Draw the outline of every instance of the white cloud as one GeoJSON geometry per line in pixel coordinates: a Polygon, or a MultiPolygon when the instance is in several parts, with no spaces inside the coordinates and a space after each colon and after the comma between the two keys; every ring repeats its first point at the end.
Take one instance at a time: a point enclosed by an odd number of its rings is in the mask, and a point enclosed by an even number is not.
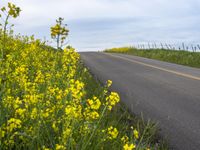
{"type": "MultiPolygon", "coordinates": [[[[125,44],[128,41],[137,40],[135,41],[144,40],[158,40],[158,38],[167,39],[173,38],[198,41],[199,39],[197,35],[199,32],[198,24],[200,23],[200,15],[198,11],[200,8],[200,0],[125,0],[14,0],[10,1],[20,6],[22,10],[20,18],[19,18],[14,21],[16,25],[16,31],[25,34],[35,34],[36,36],[41,38],[45,36],[49,35],[49,27],[54,24],[56,18],[60,16],[65,18],[66,22],[70,25],[71,31],[70,40],[75,46],[80,47],[80,46],[87,47],[91,39],[89,35],[96,35],[96,41],[98,46],[103,44],[103,42],[110,40],[111,43],[122,43],[123,39],[125,44]],[[79,35],[86,35],[89,37],[79,37],[79,35]],[[138,36],[129,35],[129,33],[134,34],[138,36]],[[193,35],[193,37],[183,37],[186,36],[193,35]],[[114,36],[118,36],[117,41],[114,36]],[[98,40],[104,38],[108,40],[98,40]],[[126,22],[129,18],[130,22],[126,22]],[[118,20],[112,23],[113,20],[118,20]],[[101,32],[105,34],[100,35],[101,32]],[[147,35],[147,33],[154,35],[147,35]],[[106,38],[110,35],[109,39],[106,38]]],[[[8,0],[0,1],[0,6],[2,6],[9,1],[8,0]]],[[[95,44],[95,38],[93,37],[92,39],[95,44]]]]}

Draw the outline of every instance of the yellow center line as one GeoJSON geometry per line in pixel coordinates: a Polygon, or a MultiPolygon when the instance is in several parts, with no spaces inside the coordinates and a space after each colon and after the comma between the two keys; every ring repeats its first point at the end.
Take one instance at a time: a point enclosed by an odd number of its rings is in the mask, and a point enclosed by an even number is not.
{"type": "Polygon", "coordinates": [[[167,69],[152,65],[138,61],[131,59],[130,59],[123,57],[110,54],[106,53],[107,55],[111,55],[110,56],[119,58],[132,62],[145,66],[149,67],[163,71],[175,74],[181,76],[192,79],[196,80],[200,80],[200,77],[197,77],[192,75],[179,72],[167,69]]]}

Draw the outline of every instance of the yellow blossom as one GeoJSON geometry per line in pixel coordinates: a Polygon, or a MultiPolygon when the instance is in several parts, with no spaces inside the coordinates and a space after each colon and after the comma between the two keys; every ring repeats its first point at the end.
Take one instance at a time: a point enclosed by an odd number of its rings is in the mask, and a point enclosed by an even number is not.
{"type": "Polygon", "coordinates": [[[139,133],[135,128],[133,132],[135,139],[138,139],[139,137],[139,133]]]}
{"type": "Polygon", "coordinates": [[[67,140],[69,137],[72,131],[71,131],[70,127],[66,127],[68,128],[64,128],[63,135],[63,140],[67,140]]]}
{"type": "Polygon", "coordinates": [[[111,125],[108,129],[108,137],[109,139],[113,139],[117,138],[118,134],[118,130],[112,126],[111,125]]]}
{"type": "Polygon", "coordinates": [[[18,108],[20,109],[18,109],[15,111],[16,115],[20,116],[20,117],[24,118],[24,115],[26,111],[26,109],[18,108]]]}
{"type": "Polygon", "coordinates": [[[56,144],[55,150],[66,150],[66,148],[62,145],[56,144]]]}
{"type": "Polygon", "coordinates": [[[129,139],[128,136],[127,137],[126,135],[122,137],[121,140],[123,143],[127,143],[129,139]]]}
{"type": "Polygon", "coordinates": [[[21,128],[21,125],[22,121],[18,119],[12,118],[10,120],[9,118],[7,125],[8,123],[7,127],[7,131],[11,132],[15,129],[21,128]]]}
{"type": "Polygon", "coordinates": [[[88,99],[87,102],[88,104],[91,109],[98,110],[100,108],[101,104],[100,100],[96,97],[94,95],[93,99],[88,99]]]}
{"type": "Polygon", "coordinates": [[[0,139],[4,137],[6,132],[1,128],[0,129],[0,139]]]}
{"type": "Polygon", "coordinates": [[[60,129],[58,128],[56,122],[54,121],[52,125],[53,130],[56,132],[60,129]]]}
{"type": "Polygon", "coordinates": [[[106,105],[107,105],[109,110],[111,110],[113,106],[115,106],[120,100],[120,99],[119,95],[115,92],[111,92],[111,93],[106,99],[106,105]]]}
{"type": "Polygon", "coordinates": [[[136,148],[137,147],[133,144],[129,144],[131,145],[128,144],[125,144],[123,147],[124,150],[132,150],[136,148]]]}
{"type": "Polygon", "coordinates": [[[110,80],[108,80],[107,83],[107,87],[110,87],[112,85],[112,81],[110,80]]]}

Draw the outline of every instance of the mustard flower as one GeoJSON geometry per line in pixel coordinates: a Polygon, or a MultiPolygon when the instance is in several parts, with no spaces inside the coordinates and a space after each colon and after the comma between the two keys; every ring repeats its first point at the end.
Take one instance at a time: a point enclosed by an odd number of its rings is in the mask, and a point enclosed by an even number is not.
{"type": "Polygon", "coordinates": [[[123,147],[124,150],[132,150],[136,148],[137,147],[133,144],[129,144],[131,145],[128,144],[125,144],[123,147]]]}

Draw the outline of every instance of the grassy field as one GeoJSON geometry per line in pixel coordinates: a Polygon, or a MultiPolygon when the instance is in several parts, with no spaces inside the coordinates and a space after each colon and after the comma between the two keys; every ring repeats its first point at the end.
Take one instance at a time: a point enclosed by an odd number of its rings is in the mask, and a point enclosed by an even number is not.
{"type": "Polygon", "coordinates": [[[57,50],[48,46],[32,37],[23,37],[10,35],[6,35],[6,40],[0,40],[0,49],[4,52],[0,54],[0,145],[0,149],[40,149],[49,150],[80,149],[78,150],[95,149],[123,149],[127,150],[136,149],[140,150],[159,149],[167,149],[157,136],[156,125],[149,122],[145,122],[140,118],[131,116],[125,107],[120,104],[120,96],[115,92],[109,92],[109,88],[113,82],[109,81],[102,86],[98,81],[94,80],[87,69],[83,65],[80,60],[79,54],[72,49],[57,50]]]}
{"type": "Polygon", "coordinates": [[[122,53],[127,54],[144,57],[159,60],[174,63],[184,65],[193,67],[200,68],[200,52],[193,52],[185,51],[171,50],[159,49],[155,49],[143,50],[130,47],[123,47],[121,48],[116,48],[105,50],[105,52],[118,53],[122,53]]]}

